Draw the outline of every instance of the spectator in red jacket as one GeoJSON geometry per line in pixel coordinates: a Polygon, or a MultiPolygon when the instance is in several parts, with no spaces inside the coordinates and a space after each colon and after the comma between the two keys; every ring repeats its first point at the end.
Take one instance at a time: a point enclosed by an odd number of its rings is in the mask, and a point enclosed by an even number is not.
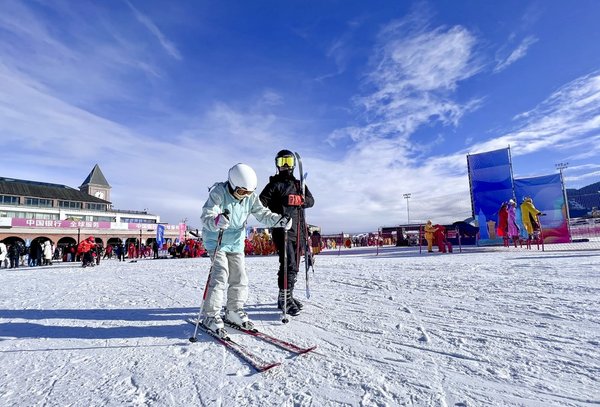
{"type": "Polygon", "coordinates": [[[82,267],[93,266],[94,264],[92,256],[92,251],[94,251],[96,247],[95,240],[93,236],[89,236],[89,237],[81,242],[78,247],[78,252],[82,257],[82,267]]]}
{"type": "Polygon", "coordinates": [[[448,252],[452,253],[452,245],[447,241],[446,234],[446,230],[444,226],[438,224],[434,226],[437,230],[434,234],[435,240],[438,246],[439,252],[444,253],[448,252]]]}
{"type": "Polygon", "coordinates": [[[503,238],[504,246],[508,247],[508,206],[506,202],[503,202],[498,212],[498,218],[497,235],[503,238]]]}
{"type": "Polygon", "coordinates": [[[136,248],[132,241],[128,248],[128,257],[130,260],[136,257],[136,248]]]}

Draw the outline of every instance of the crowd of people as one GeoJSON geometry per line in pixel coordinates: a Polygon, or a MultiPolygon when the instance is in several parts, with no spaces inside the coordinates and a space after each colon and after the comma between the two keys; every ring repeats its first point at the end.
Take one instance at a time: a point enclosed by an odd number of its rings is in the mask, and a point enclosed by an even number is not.
{"type": "Polygon", "coordinates": [[[201,239],[199,240],[189,239],[174,245],[167,244],[167,249],[170,255],[174,258],[186,258],[207,257],[208,254],[201,239]]]}
{"type": "MultiPolygon", "coordinates": [[[[515,248],[522,243],[520,227],[517,222],[517,204],[512,198],[510,200],[502,203],[498,213],[498,226],[496,231],[497,235],[502,238],[505,247],[509,246],[511,240],[515,248]]],[[[545,215],[534,206],[533,201],[531,197],[524,197],[519,209],[523,226],[524,226],[526,235],[526,243],[529,247],[532,241],[537,241],[541,236],[541,225],[539,217],[545,215]]]]}
{"type": "MultiPolygon", "coordinates": [[[[156,242],[146,245],[136,242],[109,244],[105,247],[95,241],[94,236],[89,236],[78,244],[70,243],[66,245],[55,245],[49,240],[34,239],[27,247],[22,241],[18,240],[8,243],[0,242],[0,268],[10,268],[44,266],[52,265],[55,261],[68,262],[81,262],[82,267],[92,267],[100,264],[101,259],[117,259],[121,261],[145,258],[159,258],[159,249],[156,242]]],[[[185,258],[206,257],[207,253],[201,240],[189,239],[183,242],[175,244],[167,243],[165,247],[169,255],[175,258],[185,258]]]]}
{"type": "Polygon", "coordinates": [[[0,242],[0,267],[9,268],[15,268],[27,266],[31,267],[51,265],[53,260],[57,259],[57,253],[54,246],[50,240],[41,241],[35,239],[28,247],[18,240],[8,244],[0,242]]]}

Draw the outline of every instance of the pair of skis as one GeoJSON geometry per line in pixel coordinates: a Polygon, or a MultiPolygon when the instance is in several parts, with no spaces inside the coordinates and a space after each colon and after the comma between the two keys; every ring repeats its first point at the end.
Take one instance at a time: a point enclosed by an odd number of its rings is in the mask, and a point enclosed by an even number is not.
{"type": "MultiPolygon", "coordinates": [[[[308,226],[306,222],[305,211],[305,207],[299,206],[300,215],[299,218],[298,232],[300,239],[298,243],[303,245],[305,261],[305,271],[306,293],[306,297],[310,298],[309,270],[312,266],[314,273],[313,261],[311,249],[309,242],[310,237],[309,235],[308,226]]],[[[303,172],[302,160],[298,152],[294,153],[298,165],[298,169],[300,174],[301,192],[303,200],[305,199],[306,191],[306,181],[307,173],[303,172]]],[[[299,264],[300,254],[300,250],[297,250],[297,264],[299,264]]]]}
{"type": "MultiPolygon", "coordinates": [[[[221,337],[214,332],[206,328],[202,325],[191,319],[185,320],[209,335],[219,343],[223,345],[251,366],[256,372],[261,373],[277,366],[281,365],[281,362],[274,362],[265,360],[261,355],[253,351],[244,345],[235,341],[229,337],[221,337]]],[[[260,339],[273,345],[296,355],[300,355],[308,353],[316,349],[318,346],[303,347],[288,341],[276,337],[255,329],[247,329],[231,323],[225,322],[228,326],[238,331],[260,339]]]]}

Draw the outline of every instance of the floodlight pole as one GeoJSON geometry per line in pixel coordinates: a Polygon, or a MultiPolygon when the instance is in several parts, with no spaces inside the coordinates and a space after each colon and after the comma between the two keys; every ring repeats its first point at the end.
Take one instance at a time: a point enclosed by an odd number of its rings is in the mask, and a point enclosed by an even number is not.
{"type": "Polygon", "coordinates": [[[563,174],[563,170],[567,168],[568,168],[568,162],[562,162],[555,164],[555,168],[559,170],[564,199],[566,207],[567,225],[569,236],[569,240],[571,240],[570,219],[570,215],[568,197],[566,191],[564,179],[563,174]]]}
{"type": "Polygon", "coordinates": [[[407,206],[407,224],[410,224],[410,219],[409,204],[409,200],[411,197],[411,193],[407,193],[403,194],[403,196],[406,200],[407,206]]]}

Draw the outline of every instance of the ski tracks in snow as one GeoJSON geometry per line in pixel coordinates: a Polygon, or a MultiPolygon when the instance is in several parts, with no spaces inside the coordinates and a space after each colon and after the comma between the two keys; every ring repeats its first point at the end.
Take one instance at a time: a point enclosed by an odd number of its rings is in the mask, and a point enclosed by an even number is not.
{"type": "Polygon", "coordinates": [[[0,404],[86,407],[102,405],[147,406],[222,406],[333,407],[344,406],[379,407],[408,406],[449,407],[548,405],[567,407],[600,405],[600,316],[596,302],[600,294],[599,257],[570,255],[567,259],[552,259],[552,254],[484,252],[475,254],[395,257],[355,256],[322,256],[312,280],[312,298],[305,301],[305,310],[285,326],[275,305],[277,257],[248,257],[247,264],[251,285],[248,312],[261,329],[286,339],[320,346],[316,353],[294,357],[246,336],[238,339],[268,358],[284,362],[265,374],[254,374],[242,361],[209,338],[200,335],[197,344],[186,341],[194,328],[182,320],[197,312],[208,269],[208,259],[145,261],[131,264],[108,261],[92,269],[49,268],[42,273],[37,270],[3,271],[0,326],[4,328],[0,356],[7,369],[0,384],[0,404]]]}

